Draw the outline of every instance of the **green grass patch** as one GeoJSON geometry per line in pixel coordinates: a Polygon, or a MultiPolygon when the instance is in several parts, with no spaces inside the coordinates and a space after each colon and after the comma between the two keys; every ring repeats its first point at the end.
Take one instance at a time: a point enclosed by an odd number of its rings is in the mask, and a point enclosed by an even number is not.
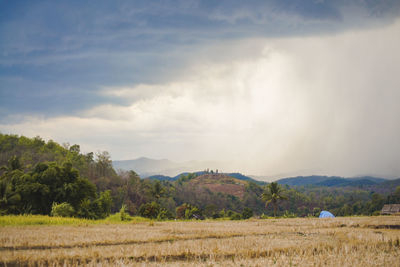
{"type": "Polygon", "coordinates": [[[121,218],[121,214],[119,212],[114,214],[113,214],[106,218],[98,221],[105,223],[131,223],[148,222],[152,220],[150,219],[138,216],[131,216],[126,214],[122,217],[124,217],[123,221],[121,218]]]}
{"type": "Polygon", "coordinates": [[[5,216],[0,216],[0,226],[14,226],[37,225],[69,225],[88,224],[92,224],[96,222],[96,221],[84,219],[76,218],[56,217],[52,217],[44,215],[7,215],[5,216]]]}
{"type": "Polygon", "coordinates": [[[140,217],[133,217],[129,216],[129,220],[122,221],[119,213],[114,214],[106,218],[101,220],[93,220],[77,218],[63,217],[55,217],[44,215],[10,215],[0,216],[0,226],[17,226],[40,225],[81,225],[104,224],[110,224],[133,223],[148,222],[152,220],[146,218],[140,217]]]}

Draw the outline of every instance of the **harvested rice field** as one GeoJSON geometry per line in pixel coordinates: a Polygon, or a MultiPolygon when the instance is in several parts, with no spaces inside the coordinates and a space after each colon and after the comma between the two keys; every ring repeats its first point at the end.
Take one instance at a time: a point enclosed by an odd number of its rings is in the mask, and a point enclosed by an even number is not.
{"type": "Polygon", "coordinates": [[[377,217],[347,217],[326,219],[310,218],[252,220],[240,221],[193,221],[145,222],[125,224],[62,225],[6,226],[0,227],[0,265],[13,266],[17,265],[32,266],[76,266],[80,265],[101,266],[272,266],[400,266],[400,216],[381,216],[377,217]]]}

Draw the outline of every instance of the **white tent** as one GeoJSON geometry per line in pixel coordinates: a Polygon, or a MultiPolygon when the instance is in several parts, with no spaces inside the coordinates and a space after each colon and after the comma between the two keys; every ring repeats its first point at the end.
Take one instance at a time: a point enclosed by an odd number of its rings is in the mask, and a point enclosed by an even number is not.
{"type": "Polygon", "coordinates": [[[319,214],[319,218],[334,218],[335,216],[331,213],[328,211],[321,211],[320,216],[319,214]]]}

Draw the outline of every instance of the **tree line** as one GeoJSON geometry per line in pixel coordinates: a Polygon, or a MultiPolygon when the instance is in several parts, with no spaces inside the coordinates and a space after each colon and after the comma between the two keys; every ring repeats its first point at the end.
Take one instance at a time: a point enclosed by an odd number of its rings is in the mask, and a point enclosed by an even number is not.
{"type": "Polygon", "coordinates": [[[187,174],[174,182],[142,179],[133,171],[117,171],[113,168],[111,158],[108,152],[88,153],[81,153],[79,145],[59,144],[51,140],[46,142],[39,137],[29,138],[22,136],[0,134],[0,207],[0,214],[39,214],[72,216],[95,219],[103,218],[112,213],[121,211],[131,215],[137,215],[157,219],[169,219],[216,218],[227,217],[233,219],[245,219],[254,215],[261,216],[283,215],[288,216],[315,216],[323,209],[332,211],[336,215],[367,215],[376,214],[385,203],[400,203],[400,187],[386,195],[379,194],[359,189],[337,189],[318,187],[303,187],[293,188],[273,183],[263,186],[247,181],[243,198],[227,194],[213,192],[206,188],[191,186],[190,181],[195,178],[196,174],[187,174]]]}

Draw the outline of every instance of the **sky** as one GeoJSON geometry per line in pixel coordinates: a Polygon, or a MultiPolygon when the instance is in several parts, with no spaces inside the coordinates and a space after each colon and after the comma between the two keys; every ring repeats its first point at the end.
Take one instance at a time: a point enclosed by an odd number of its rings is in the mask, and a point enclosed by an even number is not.
{"type": "Polygon", "coordinates": [[[225,162],[224,171],[240,171],[247,174],[273,176],[321,174],[347,176],[372,175],[390,178],[400,178],[400,0],[373,0],[284,0],[236,1],[232,0],[132,1],[14,1],[0,0],[0,132],[54,140],[60,143],[80,144],[82,152],[109,151],[113,160],[132,159],[143,156],[158,159],[166,158],[175,161],[212,160],[225,162]]]}

